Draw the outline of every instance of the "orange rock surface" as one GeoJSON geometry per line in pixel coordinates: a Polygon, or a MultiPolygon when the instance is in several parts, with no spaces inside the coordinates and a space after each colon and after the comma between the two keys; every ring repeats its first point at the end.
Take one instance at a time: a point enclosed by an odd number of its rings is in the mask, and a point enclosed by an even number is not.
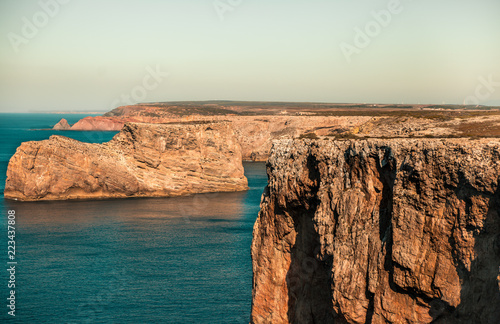
{"type": "Polygon", "coordinates": [[[83,143],[63,136],[51,136],[49,140],[22,143],[9,162],[4,196],[9,199],[30,200],[88,199],[138,197],[159,197],[176,196],[196,193],[247,190],[247,183],[242,164],[240,147],[229,123],[214,123],[164,124],[151,124],[129,123],[108,143],[100,144],[83,143]]]}
{"type": "Polygon", "coordinates": [[[95,117],[86,117],[78,121],[78,122],[71,126],[70,130],[76,130],[87,131],[96,130],[115,131],[119,131],[124,126],[125,122],[135,122],[139,120],[131,118],[127,120],[122,120],[118,118],[114,118],[97,116],[95,117]]]}
{"type": "Polygon", "coordinates": [[[71,128],[66,119],[62,118],[53,128],[55,130],[69,130],[71,128]]]}
{"type": "Polygon", "coordinates": [[[307,140],[284,140],[275,142],[268,163],[269,182],[262,198],[260,213],[254,227],[252,249],[254,278],[251,323],[497,323],[500,318],[500,294],[497,276],[500,263],[500,141],[496,139],[400,139],[372,140],[347,141],[307,140]]]}

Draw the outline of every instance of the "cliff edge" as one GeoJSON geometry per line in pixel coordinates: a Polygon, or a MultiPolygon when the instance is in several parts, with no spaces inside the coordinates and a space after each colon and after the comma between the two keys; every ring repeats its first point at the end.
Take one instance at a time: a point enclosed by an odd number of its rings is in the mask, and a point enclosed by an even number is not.
{"type": "Polygon", "coordinates": [[[247,190],[247,180],[244,175],[240,147],[235,138],[233,130],[228,123],[220,123],[149,124],[129,123],[109,142],[102,144],[92,144],[80,142],[66,137],[53,135],[48,140],[23,142],[9,162],[4,194],[5,198],[23,200],[50,200],[140,197],[165,197],[210,192],[247,190]]]}
{"type": "Polygon", "coordinates": [[[261,210],[254,227],[252,247],[253,278],[251,323],[497,323],[500,316],[500,297],[498,273],[500,264],[500,141],[496,139],[391,139],[344,141],[282,140],[274,143],[267,166],[269,181],[261,200],[261,210]]]}

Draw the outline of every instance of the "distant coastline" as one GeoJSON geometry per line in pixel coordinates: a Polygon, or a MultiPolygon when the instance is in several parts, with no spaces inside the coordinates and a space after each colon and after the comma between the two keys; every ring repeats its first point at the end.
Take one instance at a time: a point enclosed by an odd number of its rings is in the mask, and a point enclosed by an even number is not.
{"type": "Polygon", "coordinates": [[[41,111],[43,112],[32,112],[30,113],[35,113],[54,114],[103,114],[107,112],[108,111],[58,111],[54,112],[50,111],[49,112],[45,112],[41,111]]]}

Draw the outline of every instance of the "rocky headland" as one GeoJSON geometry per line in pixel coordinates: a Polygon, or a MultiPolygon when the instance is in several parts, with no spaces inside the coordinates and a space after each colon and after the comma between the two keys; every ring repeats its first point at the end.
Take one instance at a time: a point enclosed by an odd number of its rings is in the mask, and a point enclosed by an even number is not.
{"type": "Polygon", "coordinates": [[[231,125],[226,122],[202,123],[153,124],[127,123],[111,141],[103,144],[92,144],[80,142],[66,137],[54,135],[47,140],[23,142],[9,162],[4,194],[5,198],[23,200],[100,199],[107,198],[144,197],[164,197],[211,192],[239,191],[247,189],[247,180],[244,175],[240,146],[236,139],[231,125]]]}
{"type": "Polygon", "coordinates": [[[55,125],[54,125],[53,129],[56,130],[69,130],[71,127],[67,121],[67,120],[63,118],[55,125]]]}
{"type": "Polygon", "coordinates": [[[487,138],[475,140],[460,139],[281,140],[274,143],[267,166],[269,181],[261,200],[261,210],[255,224],[251,251],[254,275],[251,323],[497,323],[500,318],[500,232],[500,140],[487,138]]]}
{"type": "Polygon", "coordinates": [[[97,116],[93,117],[86,117],[80,120],[71,126],[69,130],[90,131],[96,130],[113,131],[119,131],[123,127],[126,122],[143,122],[143,120],[133,119],[135,118],[130,118],[126,120],[121,120],[117,118],[97,116]]]}
{"type": "Polygon", "coordinates": [[[176,102],[141,104],[119,107],[101,116],[84,118],[72,126],[70,130],[119,130],[127,122],[161,123],[170,122],[205,121],[227,121],[231,123],[241,147],[244,160],[266,161],[269,155],[273,140],[305,138],[353,138],[358,139],[369,138],[454,137],[500,137],[500,112],[497,107],[479,107],[444,105],[388,105],[264,102],[206,101],[208,102],[176,102]]]}

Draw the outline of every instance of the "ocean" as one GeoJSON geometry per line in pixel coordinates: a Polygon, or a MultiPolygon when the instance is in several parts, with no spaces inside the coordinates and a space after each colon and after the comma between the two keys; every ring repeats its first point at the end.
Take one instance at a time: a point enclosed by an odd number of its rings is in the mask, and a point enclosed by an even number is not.
{"type": "Polygon", "coordinates": [[[249,181],[250,190],[245,192],[202,194],[185,197],[169,198],[119,199],[95,201],[22,202],[4,200],[3,193],[8,161],[22,141],[47,139],[53,133],[93,143],[109,141],[117,132],[87,132],[46,130],[65,117],[70,124],[85,116],[76,114],[0,114],[0,174],[2,222],[0,233],[0,246],[4,247],[2,259],[4,268],[9,270],[8,248],[8,210],[15,210],[15,317],[8,314],[11,295],[8,286],[11,279],[9,271],[2,271],[0,282],[3,304],[0,308],[0,321],[10,320],[17,323],[248,323],[250,315],[252,274],[250,251],[252,228],[258,213],[261,194],[267,182],[265,163],[244,163],[245,173],[249,181]]]}

